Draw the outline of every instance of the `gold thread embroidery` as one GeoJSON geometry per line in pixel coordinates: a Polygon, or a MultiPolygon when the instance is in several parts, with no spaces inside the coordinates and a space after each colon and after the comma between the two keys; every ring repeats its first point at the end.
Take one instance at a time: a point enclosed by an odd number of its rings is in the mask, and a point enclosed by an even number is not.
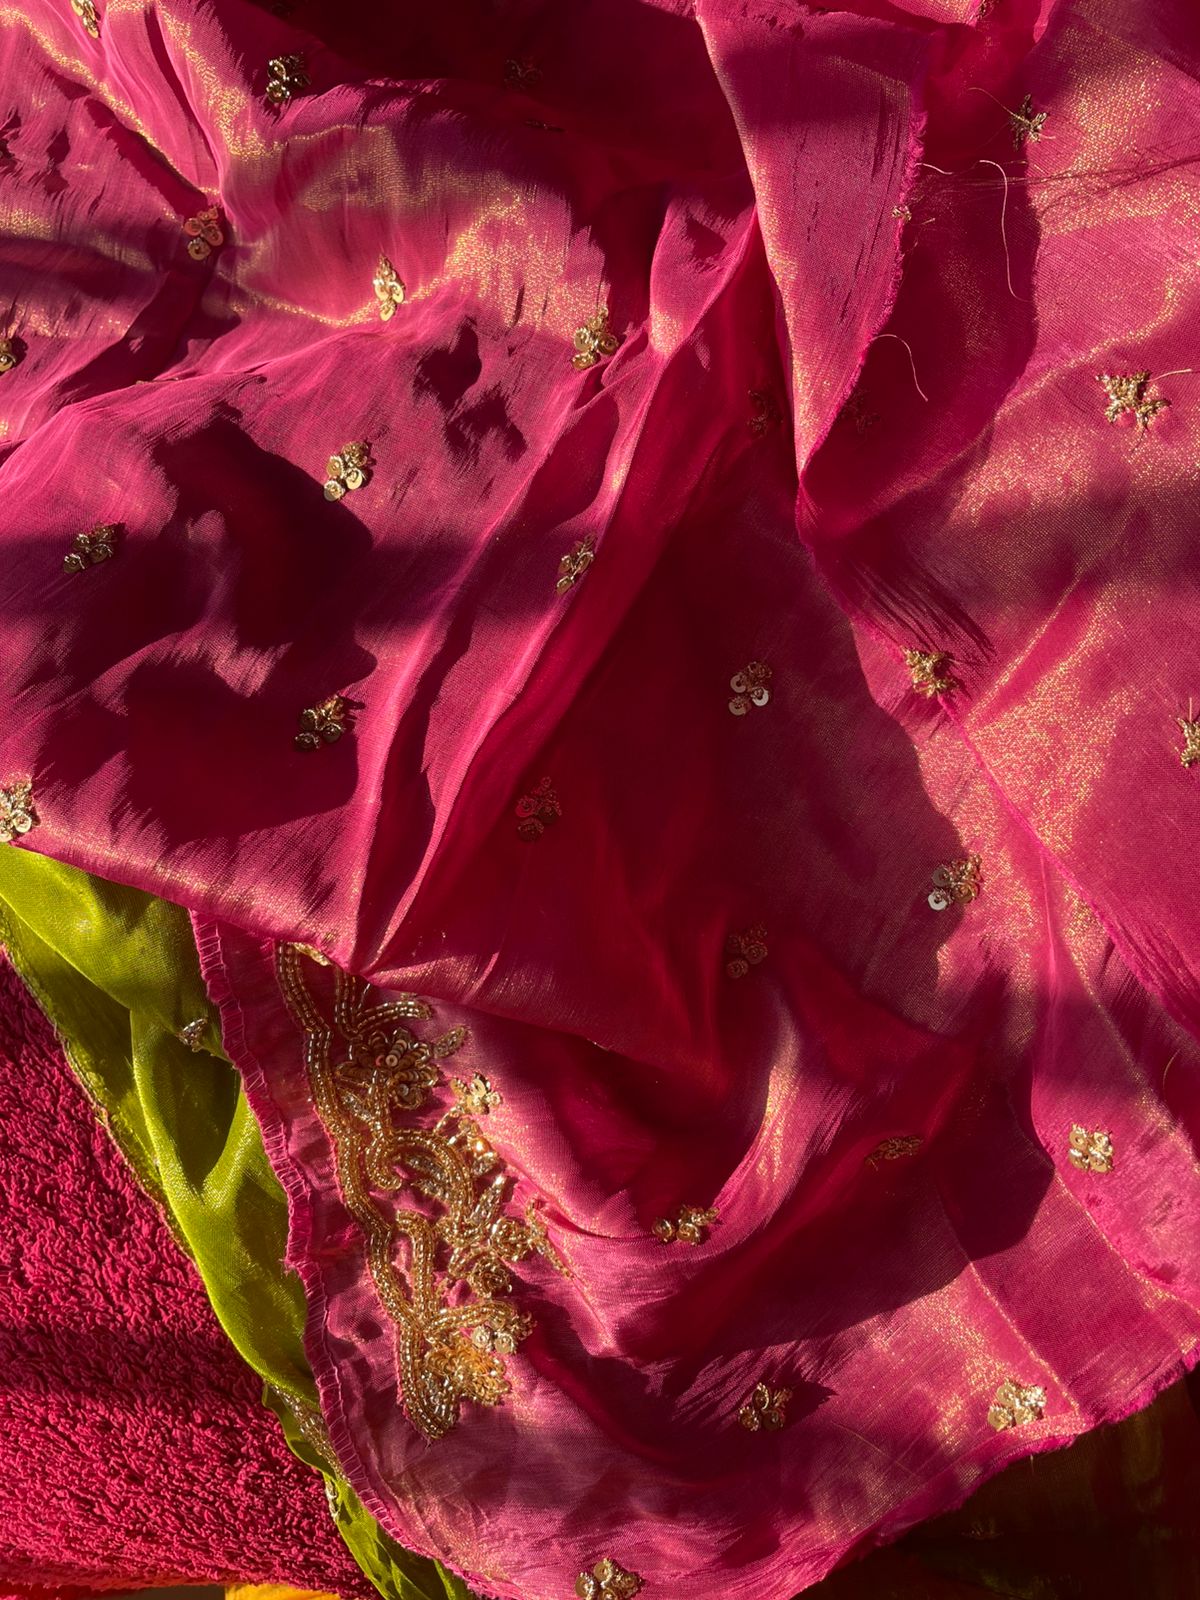
{"type": "Polygon", "coordinates": [[[1113,1171],[1114,1152],[1110,1134],[1103,1130],[1090,1131],[1080,1125],[1072,1125],[1069,1136],[1069,1158],[1074,1166],[1081,1170],[1104,1174],[1113,1171]]]}
{"type": "Polygon", "coordinates": [[[730,935],[726,942],[726,975],[733,979],[739,979],[747,975],[751,967],[759,964],[767,957],[766,932],[764,925],[755,925],[750,928],[730,935]]]}
{"type": "Polygon", "coordinates": [[[922,651],[914,649],[906,649],[904,655],[906,664],[910,671],[913,689],[928,698],[951,692],[958,686],[949,669],[953,659],[948,653],[941,651],[922,651]]]}
{"type": "Polygon", "coordinates": [[[344,445],[340,453],[332,455],[326,463],[326,480],[324,484],[324,495],[327,500],[340,501],[346,493],[363,488],[370,478],[370,446],[363,442],[351,442],[344,445]]]}
{"type": "Polygon", "coordinates": [[[71,0],[71,7],[86,32],[94,39],[99,37],[99,20],[94,0],[71,0]]]}
{"type": "Polygon", "coordinates": [[[932,909],[939,912],[944,911],[952,904],[966,904],[978,897],[981,887],[979,880],[981,864],[979,856],[972,855],[938,867],[932,874],[934,889],[928,896],[928,903],[932,909]]]}
{"type": "Polygon", "coordinates": [[[323,743],[333,743],[339,740],[345,732],[354,727],[349,702],[339,693],[327,698],[315,706],[301,711],[299,718],[302,731],[295,736],[294,743],[296,750],[310,752],[319,749],[323,743]]]}
{"type": "Polygon", "coordinates": [[[744,716],[752,706],[763,708],[770,702],[770,692],[767,686],[772,676],[771,669],[764,662],[752,661],[741,671],[734,674],[730,681],[730,686],[734,691],[734,695],[729,701],[729,711],[736,716],[744,716]]]}
{"type": "Polygon", "coordinates": [[[654,1222],[652,1230],[655,1237],[665,1244],[676,1242],[694,1245],[704,1242],[708,1228],[719,1220],[718,1213],[715,1208],[704,1208],[681,1204],[674,1220],[664,1217],[658,1219],[654,1222]]]}
{"type": "Polygon", "coordinates": [[[911,1135],[884,1138],[865,1159],[865,1164],[877,1169],[881,1162],[905,1158],[915,1154],[920,1148],[923,1142],[921,1136],[911,1135]]]}
{"type": "Polygon", "coordinates": [[[1007,110],[1012,126],[1014,145],[1017,150],[1021,150],[1026,142],[1037,142],[1041,140],[1048,113],[1044,112],[1035,112],[1031,95],[1026,94],[1019,108],[1015,111],[1007,110]]]}
{"type": "Polygon", "coordinates": [[[1010,1377],[1002,1383],[997,1390],[993,1404],[988,1413],[987,1419],[993,1430],[1002,1431],[1038,1420],[1042,1417],[1046,1401],[1045,1391],[1042,1387],[1025,1385],[1010,1377]]]}
{"type": "Polygon", "coordinates": [[[595,1563],[590,1572],[582,1571],[576,1579],[575,1593],[579,1600],[630,1600],[642,1590],[643,1582],[640,1576],[623,1568],[609,1556],[595,1563]]]}
{"type": "Polygon", "coordinates": [[[287,54],[271,58],[268,64],[268,76],[266,88],[266,98],[272,105],[279,106],[288,104],[293,96],[311,85],[303,56],[299,54],[287,54]]]}
{"type": "Polygon", "coordinates": [[[533,789],[518,800],[514,809],[518,820],[517,833],[523,840],[532,841],[541,837],[548,825],[562,816],[562,808],[550,777],[543,777],[533,789]]]}
{"type": "Polygon", "coordinates": [[[197,1053],[202,1050],[204,1037],[207,1027],[207,1018],[201,1017],[189,1022],[179,1030],[178,1037],[192,1052],[197,1053]]]}
{"type": "Polygon", "coordinates": [[[331,965],[329,958],[312,946],[298,943],[292,947],[321,966],[326,967],[331,965]]]}
{"type": "Polygon", "coordinates": [[[111,559],[114,554],[114,543],[118,530],[116,525],[102,524],[93,527],[90,532],[77,534],[73,541],[71,551],[63,560],[64,570],[69,573],[80,573],[90,565],[100,564],[111,559]]]}
{"type": "Polygon", "coordinates": [[[1158,413],[1170,406],[1170,401],[1161,396],[1147,397],[1145,391],[1151,377],[1148,370],[1130,374],[1098,374],[1097,381],[1105,390],[1108,402],[1105,413],[1106,419],[1111,425],[1125,414],[1133,415],[1138,430],[1145,431],[1158,413]]]}
{"type": "Polygon", "coordinates": [[[750,389],[748,395],[752,410],[747,422],[748,429],[752,436],[760,438],[782,421],[779,409],[773,396],[769,391],[760,389],[750,389]]]}
{"type": "Polygon", "coordinates": [[[187,219],[182,226],[188,239],[187,250],[190,257],[198,263],[210,258],[213,251],[225,243],[225,235],[221,226],[221,212],[215,204],[187,219]]]}
{"type": "Polygon", "coordinates": [[[0,374],[4,374],[15,368],[20,359],[19,351],[14,339],[5,337],[0,339],[0,374]]]}
{"type": "Polygon", "coordinates": [[[588,536],[560,559],[556,588],[559,594],[565,593],[577,583],[591,565],[595,557],[595,541],[592,536],[588,536]]]}
{"type": "Polygon", "coordinates": [[[457,1104],[467,1113],[473,1116],[481,1116],[503,1104],[501,1093],[492,1089],[488,1080],[480,1074],[475,1074],[469,1083],[458,1079],[452,1080],[451,1088],[457,1104]]]}
{"type": "Polygon", "coordinates": [[[609,313],[606,306],[600,306],[589,320],[575,331],[573,339],[575,353],[572,359],[573,366],[579,370],[585,370],[594,366],[604,357],[610,356],[617,350],[620,340],[609,328],[609,313]]]}
{"type": "Polygon", "coordinates": [[[460,1102],[445,1110],[432,1126],[416,1127],[404,1115],[424,1108],[440,1082],[441,1062],[464,1046],[467,1030],[456,1027],[432,1041],[418,1039],[403,1023],[432,1016],[429,1004],[408,994],[374,1004],[369,986],[333,967],[332,1018],[308,990],[296,948],[281,945],[276,953],[280,984],[289,1009],[306,1036],[305,1061],[317,1111],[332,1142],[341,1194],[364,1239],[367,1263],[375,1289],[395,1329],[395,1357],[400,1398],[411,1422],[427,1439],[439,1439],[457,1424],[463,1403],[499,1404],[511,1388],[503,1357],[531,1332],[532,1320],[503,1298],[513,1286],[508,1264],[539,1254],[560,1272],[567,1273],[531,1203],[522,1220],[505,1213],[512,1180],[460,1102]],[[396,1195],[405,1190],[434,1204],[435,1217],[406,1204],[387,1216],[372,1191],[396,1195]],[[401,1245],[406,1246],[406,1271],[398,1260],[401,1245]]]}
{"type": "Polygon", "coordinates": [[[380,320],[386,322],[393,317],[398,306],[404,302],[406,294],[405,286],[398,276],[389,258],[381,253],[373,280],[373,289],[377,303],[380,320]]]}
{"type": "Polygon", "coordinates": [[[792,1397],[792,1392],[789,1388],[772,1389],[764,1382],[758,1382],[738,1412],[738,1421],[747,1431],[756,1432],[763,1430],[777,1431],[786,1424],[786,1407],[792,1397]]]}
{"type": "Polygon", "coordinates": [[[1176,719],[1184,735],[1184,747],[1180,754],[1181,765],[1187,768],[1200,760],[1200,720],[1181,718],[1176,719]]]}
{"type": "Polygon", "coordinates": [[[17,838],[30,832],[40,821],[32,799],[32,782],[28,779],[10,779],[0,790],[0,843],[11,843],[17,838]]]}

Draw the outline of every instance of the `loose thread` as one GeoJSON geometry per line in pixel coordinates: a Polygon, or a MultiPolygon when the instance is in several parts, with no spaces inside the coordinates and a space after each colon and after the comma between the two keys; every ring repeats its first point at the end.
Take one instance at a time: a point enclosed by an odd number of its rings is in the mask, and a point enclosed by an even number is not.
{"type": "Polygon", "coordinates": [[[911,347],[905,339],[895,333],[882,333],[870,341],[872,343],[878,340],[888,338],[894,339],[903,344],[910,357],[910,363],[915,386],[923,401],[929,404],[929,398],[921,387],[917,374],[914,356],[911,347]]]}
{"type": "Polygon", "coordinates": [[[1001,215],[1001,232],[1006,264],[1006,281],[1011,296],[1015,299],[1021,300],[1013,288],[1011,270],[1011,261],[1006,230],[1006,213],[1009,194],[1009,177],[999,163],[985,158],[979,163],[994,166],[1001,175],[1004,185],[1004,192],[1001,215]]]}

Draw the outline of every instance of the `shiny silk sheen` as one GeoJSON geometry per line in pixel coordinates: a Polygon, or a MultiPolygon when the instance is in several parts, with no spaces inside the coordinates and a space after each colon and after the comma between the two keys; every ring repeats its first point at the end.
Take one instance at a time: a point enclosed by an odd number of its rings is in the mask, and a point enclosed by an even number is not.
{"type": "Polygon", "coordinates": [[[647,1598],[783,1600],[854,1552],[950,1507],[1006,1463],[1130,1412],[1195,1362],[1200,1332],[1200,996],[1191,870],[1200,773],[1181,764],[1179,720],[1200,693],[1195,567],[1200,23],[1191,0],[934,0],[468,3],[416,8],[108,0],[91,41],[64,2],[4,12],[3,288],[23,358],[0,382],[3,773],[32,779],[39,822],[25,845],[192,910],[210,990],[291,1207],[290,1255],[308,1290],[307,1348],[342,1469],[389,1534],[506,1600],[554,1600],[605,1555],[642,1577],[647,1598]],[[272,957],[276,941],[304,942],[387,993],[421,994],[434,1010],[420,1036],[470,1030],[412,1125],[446,1111],[452,1075],[483,1074],[500,1096],[485,1132],[571,1274],[536,1255],[516,1265],[513,1300],[537,1325],[506,1362],[512,1392],[429,1443],[404,1409],[391,1336],[272,957]],[[300,712],[337,692],[353,701],[353,728],[314,754],[293,749],[300,712]],[[371,480],[336,504],[321,495],[326,458],[352,439],[371,443],[371,480]],[[1108,423],[1099,375],[1143,373],[1165,410],[1108,423]],[[981,895],[939,915],[927,902],[935,869],[977,854],[981,895]],[[1006,1379],[1044,1389],[1042,1416],[997,1433],[987,1413],[1006,1379]],[[792,1389],[784,1429],[748,1432],[737,1413],[758,1380],[792,1389]],[[936,700],[914,693],[903,650],[948,650],[957,687],[936,700]],[[572,335],[604,303],[619,348],[587,371],[572,366],[572,335]],[[265,100],[267,59],[302,52],[311,84],[280,109],[265,100]],[[113,560],[64,574],[72,538],[100,521],[119,525],[113,560]],[[684,1204],[718,1211],[701,1245],[661,1244],[652,1228],[684,1204]],[[187,256],[184,220],[218,202],[228,239],[205,263],[187,256]],[[730,679],[754,660],[771,667],[769,703],[730,716],[730,679]],[[1067,1154],[1073,1124],[1111,1136],[1113,1171],[1078,1171],[1067,1154]],[[562,812],[528,840],[514,808],[545,777],[562,812]],[[370,284],[382,251],[407,285],[406,301],[381,324],[370,284]],[[731,978],[726,940],[761,925],[766,959],[731,978]],[[560,594],[559,561],[587,539],[595,560],[560,594]],[[905,1157],[871,1160],[886,1139],[910,1140],[905,1157]]]}

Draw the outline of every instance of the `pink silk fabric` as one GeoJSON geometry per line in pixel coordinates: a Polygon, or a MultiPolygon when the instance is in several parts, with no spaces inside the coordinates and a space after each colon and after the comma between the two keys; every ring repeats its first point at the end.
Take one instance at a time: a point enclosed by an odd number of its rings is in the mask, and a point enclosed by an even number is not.
{"type": "MultiPolygon", "coordinates": [[[[660,1596],[783,1600],[856,1551],[953,1505],[1003,1464],[1131,1411],[1195,1361],[1200,1331],[1200,996],[1191,865],[1200,773],[1179,759],[1199,680],[1195,559],[1200,21],[1191,0],[855,0],[844,4],[453,1],[396,19],[381,7],[100,0],[94,41],[65,4],[34,0],[1,33],[3,289],[22,359],[1,381],[2,775],[31,780],[38,820],[25,845],[190,906],[227,1031],[292,1207],[292,1257],[310,1292],[309,1348],[343,1469],[393,1535],[505,1600],[551,1600],[607,1555],[660,1596]],[[433,1010],[413,1035],[469,1034],[404,1125],[428,1130],[474,1072],[500,1094],[485,1133],[571,1275],[537,1253],[516,1265],[512,1302],[537,1325],[502,1361],[511,1392],[430,1442],[398,1383],[395,1336],[271,953],[279,940],[309,944],[385,998],[417,993],[433,1010]],[[300,711],[337,692],[354,701],[353,728],[314,755],[292,748],[300,711]],[[353,439],[371,443],[371,480],[335,505],[322,498],[325,458],[353,439]],[[981,895],[939,915],[927,902],[937,868],[978,854],[981,895]],[[1006,1379],[1044,1390],[1042,1415],[997,1433],[987,1413],[1006,1379]],[[604,303],[620,346],[587,371],[572,367],[572,335],[604,303]],[[747,1431],[737,1414],[757,1381],[792,1390],[783,1429],[747,1431]],[[903,651],[948,651],[956,687],[932,700],[915,693],[903,651]],[[298,51],[311,82],[281,108],[266,102],[267,59],[298,51]],[[1108,420],[1100,374],[1145,374],[1149,409],[1108,420]],[[659,1242],[653,1224],[688,1204],[717,1211],[700,1245],[659,1242]],[[204,263],[187,256],[183,221],[215,202],[228,238],[204,263]],[[64,574],[75,533],[117,523],[113,560],[64,574]],[[732,717],[730,680],[754,660],[771,667],[769,702],[732,717]],[[1112,1171],[1077,1170],[1067,1148],[1073,1125],[1111,1137],[1112,1171]],[[407,285],[406,302],[381,324],[370,285],[382,251],[407,285]],[[560,811],[530,840],[516,808],[547,777],[560,811]],[[730,977],[729,938],[761,925],[766,959],[730,977]],[[562,593],[558,564],[585,540],[595,559],[562,593]]],[[[325,1006],[333,969],[304,967],[325,1006]]],[[[377,1183],[382,1213],[414,1199],[377,1183]]]]}

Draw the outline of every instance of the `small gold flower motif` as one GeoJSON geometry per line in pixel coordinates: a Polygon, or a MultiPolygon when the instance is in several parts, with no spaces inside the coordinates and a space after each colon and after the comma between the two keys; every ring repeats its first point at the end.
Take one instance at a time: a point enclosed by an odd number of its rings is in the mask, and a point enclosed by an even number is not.
{"type": "Polygon", "coordinates": [[[1186,769],[1200,760],[1200,720],[1177,718],[1178,723],[1183,733],[1185,743],[1180,755],[1180,762],[1186,769]]]}
{"type": "Polygon", "coordinates": [[[999,1386],[987,1419],[993,1429],[1002,1431],[1040,1419],[1046,1403],[1046,1396],[1043,1387],[1022,1385],[1017,1379],[1009,1378],[999,1386]]]}
{"type": "Polygon", "coordinates": [[[20,357],[16,342],[11,338],[5,337],[0,339],[0,374],[6,373],[14,368],[18,364],[20,357]]]}
{"type": "Polygon", "coordinates": [[[266,88],[266,97],[271,104],[278,106],[288,104],[295,94],[308,87],[310,83],[303,56],[299,54],[287,54],[272,58],[268,63],[268,78],[266,88]]]}
{"type": "Polygon", "coordinates": [[[361,489],[369,480],[370,449],[368,444],[361,442],[352,442],[345,445],[339,453],[330,457],[326,465],[325,498],[333,502],[342,499],[347,492],[361,489]]]}
{"type": "Polygon", "coordinates": [[[85,30],[92,38],[99,38],[99,24],[97,11],[93,0],[71,0],[71,7],[85,30]]]}
{"type": "Polygon", "coordinates": [[[1039,142],[1042,136],[1043,130],[1048,114],[1044,112],[1035,112],[1031,95],[1027,94],[1016,112],[1010,109],[1007,113],[1012,124],[1014,147],[1020,151],[1026,142],[1039,142]]]}
{"type": "Polygon", "coordinates": [[[519,836],[528,841],[536,840],[544,833],[547,825],[562,816],[562,809],[550,777],[544,777],[531,791],[519,799],[515,807],[515,813],[519,820],[517,830],[519,836]]]}
{"type": "Polygon", "coordinates": [[[1110,425],[1127,413],[1133,416],[1138,430],[1145,430],[1157,414],[1171,404],[1163,397],[1146,397],[1145,390],[1151,378],[1148,370],[1135,373],[1123,375],[1106,373],[1097,375],[1097,380],[1104,389],[1108,400],[1105,415],[1110,425]]]}
{"type": "Polygon", "coordinates": [[[576,1579],[575,1593],[579,1600],[630,1600],[640,1592],[643,1586],[641,1577],[626,1570],[609,1556],[597,1562],[590,1571],[581,1572],[576,1579]]]}
{"type": "Polygon", "coordinates": [[[1080,1125],[1072,1125],[1069,1137],[1069,1158],[1074,1165],[1081,1170],[1107,1174],[1113,1170],[1114,1152],[1110,1134],[1103,1130],[1090,1131],[1080,1125]]]}
{"type": "Polygon", "coordinates": [[[536,87],[542,79],[542,71],[531,61],[511,58],[505,62],[503,81],[506,88],[522,91],[529,91],[536,87]]]}
{"type": "Polygon", "coordinates": [[[609,313],[606,306],[600,306],[592,317],[581,327],[575,330],[573,341],[575,352],[571,362],[576,369],[585,370],[595,365],[604,357],[609,356],[617,350],[620,340],[609,328],[609,313]]]}
{"type": "Polygon", "coordinates": [[[299,718],[302,731],[295,736],[294,743],[297,749],[303,751],[315,751],[324,743],[335,743],[352,725],[349,704],[343,696],[334,694],[315,706],[302,711],[299,718]]]}
{"type": "Polygon", "coordinates": [[[755,1432],[763,1430],[776,1431],[782,1428],[786,1421],[786,1407],[792,1396],[792,1391],[787,1388],[772,1390],[765,1382],[758,1382],[738,1413],[738,1421],[748,1431],[755,1432]]]}
{"type": "Polygon", "coordinates": [[[770,699],[770,692],[767,686],[772,676],[771,669],[763,662],[753,661],[730,679],[730,686],[735,692],[729,703],[729,711],[736,716],[744,716],[752,706],[765,707],[770,699]]]}
{"type": "Polygon", "coordinates": [[[501,1093],[492,1089],[487,1078],[480,1074],[475,1074],[469,1083],[458,1079],[452,1081],[452,1091],[458,1105],[466,1112],[472,1115],[484,1115],[503,1103],[501,1093]]]}
{"type": "Polygon", "coordinates": [[[923,1142],[921,1136],[909,1135],[889,1137],[881,1141],[865,1159],[865,1163],[873,1168],[877,1168],[881,1162],[901,1159],[915,1154],[920,1148],[923,1142]]]}
{"type": "Polygon", "coordinates": [[[950,692],[957,687],[956,679],[948,672],[953,658],[947,653],[940,651],[921,651],[907,648],[904,653],[905,661],[911,673],[912,685],[915,690],[928,698],[950,692]]]}
{"type": "Polygon", "coordinates": [[[0,843],[10,843],[29,832],[39,821],[32,797],[32,783],[29,779],[11,780],[0,789],[0,843]]]}
{"type": "Polygon", "coordinates": [[[203,1041],[207,1026],[207,1019],[200,1017],[189,1022],[179,1030],[178,1037],[192,1052],[199,1052],[203,1047],[203,1041]]]}
{"type": "Polygon", "coordinates": [[[221,218],[220,208],[214,205],[187,219],[182,226],[188,241],[187,250],[190,257],[197,262],[204,261],[225,242],[225,236],[220,224],[221,218]]]}
{"type": "Polygon", "coordinates": [[[938,867],[932,874],[934,889],[928,896],[928,903],[933,910],[940,912],[945,911],[952,904],[965,904],[975,899],[980,891],[979,875],[982,862],[976,854],[938,867]]]}
{"type": "Polygon", "coordinates": [[[388,257],[381,254],[373,280],[373,288],[378,307],[380,320],[386,322],[393,317],[398,306],[404,302],[406,293],[405,285],[400,279],[388,257]]]}
{"type": "Polygon", "coordinates": [[[761,437],[778,424],[781,420],[781,414],[773,396],[769,391],[758,389],[751,389],[748,393],[751,406],[751,414],[747,421],[747,427],[752,436],[761,437]]]}
{"type": "Polygon", "coordinates": [[[679,1242],[696,1246],[704,1241],[706,1229],[718,1221],[718,1212],[713,1208],[705,1208],[683,1205],[678,1208],[676,1219],[660,1218],[653,1223],[652,1233],[663,1243],[679,1242]]]}
{"type": "Polygon", "coordinates": [[[63,559],[64,570],[69,573],[83,572],[89,565],[101,564],[114,556],[114,540],[118,531],[116,525],[102,524],[93,527],[90,532],[77,534],[73,540],[71,552],[63,559]]]}
{"type": "Polygon", "coordinates": [[[588,536],[577,544],[571,551],[562,557],[559,565],[556,589],[559,594],[565,593],[576,584],[589,568],[595,557],[595,542],[593,536],[588,536]]]}
{"type": "Polygon", "coordinates": [[[730,935],[726,942],[726,973],[730,978],[739,979],[747,975],[751,967],[759,964],[767,957],[766,932],[764,925],[755,925],[751,928],[730,935]]]}

